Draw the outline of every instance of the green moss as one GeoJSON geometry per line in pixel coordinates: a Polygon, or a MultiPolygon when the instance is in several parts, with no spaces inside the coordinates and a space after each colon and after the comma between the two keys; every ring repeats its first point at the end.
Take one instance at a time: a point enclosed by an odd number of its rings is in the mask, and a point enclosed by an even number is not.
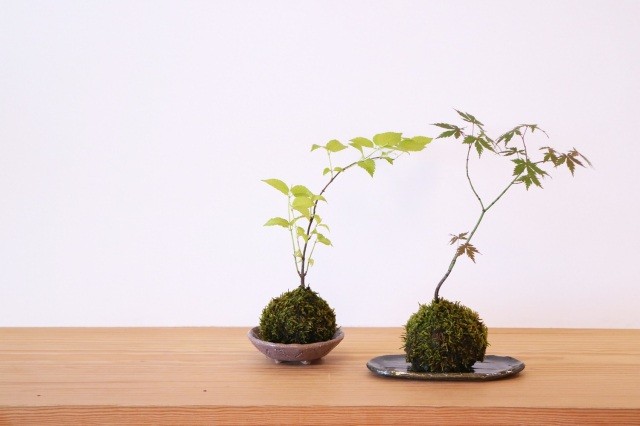
{"type": "Polygon", "coordinates": [[[263,310],[260,320],[260,332],[262,340],[278,343],[312,343],[330,340],[337,330],[335,312],[326,301],[308,287],[298,287],[272,299],[263,310]]]}
{"type": "Polygon", "coordinates": [[[404,345],[407,362],[411,363],[412,369],[416,371],[437,372],[471,372],[474,362],[483,360],[488,343],[487,338],[487,328],[475,311],[457,302],[452,302],[442,299],[427,305],[421,305],[418,311],[411,316],[405,326],[404,345]]]}

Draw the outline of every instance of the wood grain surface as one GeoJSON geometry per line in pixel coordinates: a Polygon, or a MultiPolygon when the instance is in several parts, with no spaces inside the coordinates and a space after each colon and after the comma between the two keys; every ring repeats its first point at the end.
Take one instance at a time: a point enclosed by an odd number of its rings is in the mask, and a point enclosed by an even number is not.
{"type": "Polygon", "coordinates": [[[246,337],[247,328],[0,328],[0,424],[344,424],[640,424],[640,330],[524,329],[491,329],[489,354],[512,356],[526,362],[526,369],[515,377],[499,381],[474,383],[409,381],[375,376],[366,367],[366,362],[377,355],[401,353],[401,328],[345,328],[345,340],[324,359],[311,365],[277,365],[255,350],[246,337]]]}

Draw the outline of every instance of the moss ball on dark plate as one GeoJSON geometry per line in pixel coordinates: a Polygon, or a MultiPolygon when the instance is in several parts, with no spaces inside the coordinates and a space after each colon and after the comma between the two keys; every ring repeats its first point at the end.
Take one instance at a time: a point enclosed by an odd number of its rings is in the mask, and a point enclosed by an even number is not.
{"type": "Polygon", "coordinates": [[[404,345],[407,362],[411,363],[411,368],[415,371],[439,373],[462,372],[470,372],[475,362],[483,360],[488,343],[487,338],[487,328],[475,311],[457,302],[452,302],[442,299],[438,299],[427,305],[421,305],[418,311],[411,316],[405,326],[404,345]]]}
{"type": "Polygon", "coordinates": [[[288,344],[293,343],[305,344],[331,340],[337,330],[335,312],[326,301],[308,287],[298,287],[272,299],[263,310],[260,319],[260,338],[265,341],[288,344]]]}

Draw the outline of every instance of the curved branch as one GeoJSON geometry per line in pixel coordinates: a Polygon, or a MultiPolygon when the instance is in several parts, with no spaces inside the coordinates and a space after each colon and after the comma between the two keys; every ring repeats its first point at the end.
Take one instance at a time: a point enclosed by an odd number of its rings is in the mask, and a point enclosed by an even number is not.
{"type": "MultiPolygon", "coordinates": [[[[518,179],[522,174],[518,174],[506,187],[489,205],[485,207],[483,206],[479,217],[477,220],[475,225],[467,237],[466,242],[469,243],[475,234],[481,223],[486,213],[512,186],[516,183],[518,179]]],[[[446,272],[437,285],[434,294],[434,300],[437,301],[439,300],[439,293],[440,289],[449,276],[451,272],[457,261],[457,259],[461,254],[456,251],[452,259],[446,272]]]]}
{"type": "Polygon", "coordinates": [[[480,206],[484,211],[484,205],[482,200],[475,188],[470,177],[469,170],[469,162],[470,154],[472,147],[471,143],[469,145],[466,158],[466,176],[469,184],[473,193],[479,202],[480,206]]]}
{"type": "MultiPolygon", "coordinates": [[[[317,207],[320,200],[316,200],[313,205],[306,231],[307,238],[303,246],[301,253],[301,269],[299,273],[301,281],[299,286],[305,288],[305,279],[308,271],[308,267],[306,267],[306,254],[309,242],[311,239],[311,230],[316,214],[317,207]]],[[[371,157],[379,148],[366,157],[351,163],[334,174],[333,173],[331,178],[318,194],[318,196],[322,196],[334,180],[344,172],[357,164],[364,159],[380,160],[384,158],[384,156],[379,156],[371,157]]]]}
{"type": "MultiPolygon", "coordinates": [[[[437,301],[439,300],[439,291],[442,286],[450,274],[457,261],[457,259],[461,254],[456,251],[445,274],[439,282],[436,288],[434,295],[434,300],[437,301]]],[[[468,244],[469,243],[479,226],[487,210],[483,208],[479,217],[473,229],[469,234],[466,240],[468,244]]]]}

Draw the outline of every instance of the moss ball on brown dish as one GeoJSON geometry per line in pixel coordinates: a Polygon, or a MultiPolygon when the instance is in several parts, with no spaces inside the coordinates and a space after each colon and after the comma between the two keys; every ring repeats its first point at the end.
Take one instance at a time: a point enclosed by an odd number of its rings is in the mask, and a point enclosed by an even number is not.
{"type": "Polygon", "coordinates": [[[404,345],[406,360],[414,371],[440,373],[463,372],[470,372],[476,361],[483,361],[487,345],[487,328],[475,311],[457,302],[452,302],[442,299],[432,301],[429,305],[421,305],[418,311],[411,316],[405,326],[404,345]]]}
{"type": "Polygon", "coordinates": [[[320,342],[332,339],[337,330],[335,312],[326,301],[308,287],[298,287],[272,299],[263,310],[260,319],[260,338],[265,341],[288,344],[293,343],[303,344],[320,342]]]}

